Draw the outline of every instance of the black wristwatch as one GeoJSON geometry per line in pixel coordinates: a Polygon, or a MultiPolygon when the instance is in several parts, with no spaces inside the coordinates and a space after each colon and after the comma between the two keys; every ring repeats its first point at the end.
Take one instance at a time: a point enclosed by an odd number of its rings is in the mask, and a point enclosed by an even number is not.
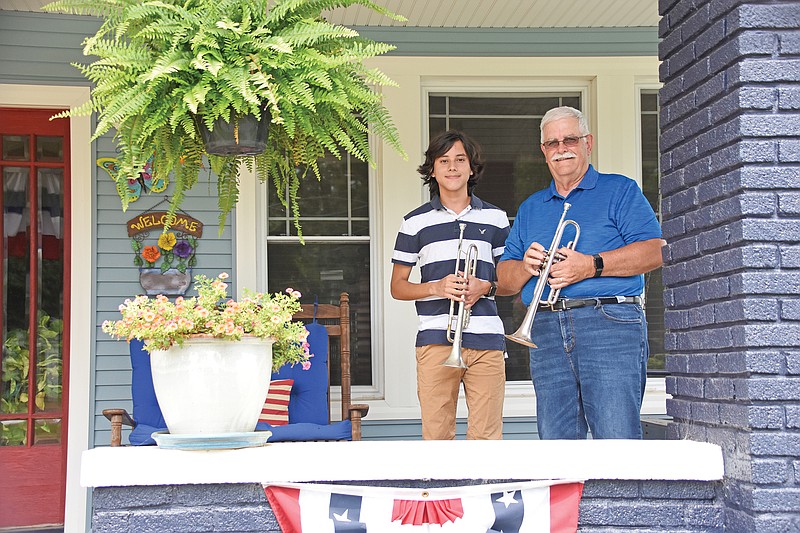
{"type": "Polygon", "coordinates": [[[602,256],[598,254],[594,254],[593,256],[595,272],[593,277],[600,277],[602,273],[604,266],[604,262],[602,256]]]}
{"type": "Polygon", "coordinates": [[[490,298],[495,296],[497,289],[497,285],[495,281],[490,281],[490,288],[488,292],[485,296],[490,298]]]}

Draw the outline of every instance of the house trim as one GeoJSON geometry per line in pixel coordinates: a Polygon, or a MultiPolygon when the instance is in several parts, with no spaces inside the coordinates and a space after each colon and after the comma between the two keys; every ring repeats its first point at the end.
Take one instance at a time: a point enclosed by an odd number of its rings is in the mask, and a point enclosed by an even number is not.
{"type": "Polygon", "coordinates": [[[658,56],[658,27],[538,28],[473,28],[352,26],[363,37],[393,44],[398,48],[386,55],[393,56],[487,57],[508,56],[563,57],[632,56],[658,56]]]}
{"type": "MultiPolygon", "coordinates": [[[[91,138],[91,121],[89,117],[72,117],[70,121],[71,195],[71,230],[70,285],[71,289],[70,312],[71,319],[69,381],[70,386],[68,426],[66,432],[68,446],[67,453],[65,512],[65,531],[85,531],[87,516],[87,490],[79,486],[81,454],[90,447],[91,425],[93,417],[84,415],[92,412],[92,349],[95,330],[92,323],[94,291],[93,276],[95,261],[93,248],[94,238],[93,213],[93,174],[91,138]]],[[[0,106],[26,108],[62,108],[79,106],[90,98],[89,87],[0,84],[0,106]]]]}

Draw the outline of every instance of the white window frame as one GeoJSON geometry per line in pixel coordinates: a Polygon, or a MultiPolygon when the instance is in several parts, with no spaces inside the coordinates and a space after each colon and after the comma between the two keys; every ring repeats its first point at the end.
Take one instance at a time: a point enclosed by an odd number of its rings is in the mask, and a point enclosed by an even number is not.
{"type": "MultiPolygon", "coordinates": [[[[297,236],[269,236],[267,230],[268,184],[259,182],[254,171],[244,169],[240,175],[240,199],[233,216],[237,243],[254,242],[252,247],[235,246],[237,280],[249,280],[237,283],[237,291],[244,287],[257,287],[258,292],[267,290],[268,255],[267,251],[269,242],[297,242],[297,236]]],[[[382,399],[385,395],[384,385],[383,342],[378,333],[383,314],[379,295],[382,285],[380,275],[380,247],[375,245],[378,224],[379,186],[375,167],[368,165],[369,203],[369,236],[340,237],[304,235],[304,241],[311,243],[325,243],[342,242],[368,244],[370,248],[370,313],[372,368],[371,373],[371,385],[354,385],[350,393],[360,401],[382,399]]],[[[331,387],[331,403],[342,401],[340,387],[331,387]]],[[[369,135],[369,143],[373,158],[377,160],[378,152],[374,136],[369,135]]],[[[341,410],[332,407],[331,413],[334,418],[341,410]]]]}

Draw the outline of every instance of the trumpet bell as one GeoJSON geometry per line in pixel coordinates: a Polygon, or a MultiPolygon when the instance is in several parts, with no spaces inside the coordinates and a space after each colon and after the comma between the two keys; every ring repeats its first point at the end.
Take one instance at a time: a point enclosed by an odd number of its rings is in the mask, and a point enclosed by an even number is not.
{"type": "Polygon", "coordinates": [[[461,357],[460,350],[453,349],[448,357],[441,365],[444,366],[464,369],[468,368],[461,357]]]}
{"type": "Polygon", "coordinates": [[[551,291],[546,301],[541,300],[550,273],[550,269],[556,257],[563,233],[567,225],[574,226],[576,233],[574,239],[568,244],[568,248],[575,250],[580,234],[580,227],[574,220],[565,220],[566,214],[571,205],[565,201],[562,214],[550,247],[547,252],[545,263],[540,268],[539,277],[535,285],[533,296],[521,325],[513,334],[505,335],[507,339],[532,348],[538,348],[532,341],[531,331],[534,321],[536,312],[540,304],[554,304],[557,300],[560,290],[551,291]]]}
{"type": "Polygon", "coordinates": [[[528,307],[524,320],[514,333],[505,335],[506,338],[514,342],[533,348],[539,348],[532,340],[532,329],[534,322],[537,309],[537,305],[533,304],[528,307]]]}
{"type": "Polygon", "coordinates": [[[530,335],[520,331],[518,330],[512,334],[503,335],[508,339],[517,343],[527,346],[531,348],[539,348],[534,343],[530,335]]]}
{"type": "Polygon", "coordinates": [[[448,357],[441,365],[451,367],[464,369],[468,368],[461,356],[461,329],[459,326],[457,337],[454,342],[448,357]]]}

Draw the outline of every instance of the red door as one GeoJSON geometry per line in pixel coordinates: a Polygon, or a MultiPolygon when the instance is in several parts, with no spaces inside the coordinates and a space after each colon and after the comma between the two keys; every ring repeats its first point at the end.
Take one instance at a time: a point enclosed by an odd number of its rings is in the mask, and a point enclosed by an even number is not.
{"type": "Polygon", "coordinates": [[[3,241],[0,269],[0,399],[0,527],[63,524],[66,468],[69,346],[69,288],[68,281],[70,189],[69,119],[48,120],[58,109],[0,109],[0,170],[2,177],[0,231],[3,241]]]}

